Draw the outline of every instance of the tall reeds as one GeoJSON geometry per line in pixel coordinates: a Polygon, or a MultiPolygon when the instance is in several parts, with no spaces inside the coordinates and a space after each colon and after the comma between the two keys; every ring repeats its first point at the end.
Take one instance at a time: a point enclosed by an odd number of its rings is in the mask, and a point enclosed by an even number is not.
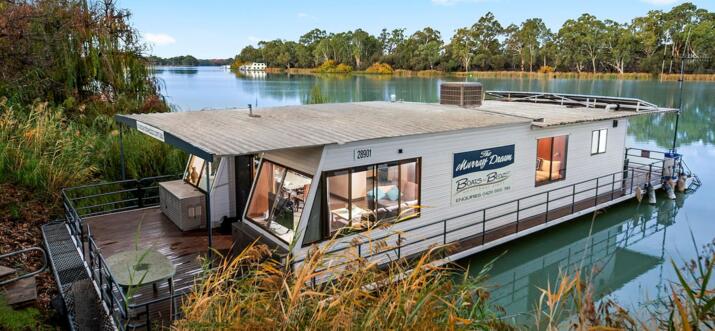
{"type": "Polygon", "coordinates": [[[485,272],[476,277],[465,277],[462,270],[450,267],[432,267],[428,265],[433,252],[429,252],[410,265],[398,262],[381,269],[377,264],[356,257],[355,251],[342,258],[354,259],[354,263],[339,267],[331,263],[339,257],[326,254],[331,245],[316,248],[303,263],[293,268],[287,268],[271,257],[271,252],[264,246],[252,245],[232,259],[226,259],[215,269],[207,272],[183,303],[183,319],[176,322],[175,328],[181,330],[204,329],[283,330],[377,330],[389,329],[420,330],[468,329],[479,330],[508,329],[508,325],[501,322],[487,304],[488,292],[481,285],[485,272]],[[318,284],[313,284],[313,278],[329,280],[318,284]]]}

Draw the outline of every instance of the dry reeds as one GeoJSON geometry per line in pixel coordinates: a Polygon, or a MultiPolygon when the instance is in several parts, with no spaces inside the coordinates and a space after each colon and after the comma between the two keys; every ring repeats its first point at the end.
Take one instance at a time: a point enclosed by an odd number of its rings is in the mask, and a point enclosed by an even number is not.
{"type": "Polygon", "coordinates": [[[314,249],[304,262],[293,269],[287,268],[268,256],[272,253],[263,246],[255,245],[244,250],[231,260],[226,259],[218,268],[207,273],[184,302],[183,308],[184,318],[175,324],[176,329],[309,330],[323,330],[404,329],[409,330],[480,329],[485,330],[509,328],[506,324],[501,323],[487,305],[488,292],[479,284],[483,279],[483,273],[476,277],[459,277],[458,269],[447,267],[435,267],[428,265],[434,251],[428,252],[412,264],[397,262],[380,269],[376,263],[357,258],[354,251],[341,257],[355,261],[345,265],[333,264],[339,257],[327,255],[329,245],[314,249]],[[313,284],[313,279],[323,279],[323,283],[313,284]]]}

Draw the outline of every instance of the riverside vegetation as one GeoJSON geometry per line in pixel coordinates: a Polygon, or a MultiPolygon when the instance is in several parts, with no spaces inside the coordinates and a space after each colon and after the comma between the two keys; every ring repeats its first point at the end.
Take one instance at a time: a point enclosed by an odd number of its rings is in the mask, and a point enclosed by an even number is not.
{"type": "MultiPolygon", "coordinates": [[[[702,73],[697,79],[715,80],[715,13],[686,2],[674,7],[669,11],[653,10],[628,22],[618,22],[608,19],[602,20],[588,13],[567,21],[556,31],[551,31],[540,18],[530,18],[519,24],[502,25],[492,13],[487,13],[470,26],[457,29],[450,40],[444,41],[440,32],[428,26],[408,36],[405,29],[383,29],[377,36],[360,29],[344,32],[330,33],[316,28],[304,34],[296,41],[278,39],[259,42],[257,46],[245,46],[235,58],[234,69],[246,62],[264,62],[269,66],[290,71],[294,68],[319,68],[328,61],[338,65],[342,64],[361,72],[375,63],[386,64],[395,69],[412,71],[437,70],[442,72],[477,71],[548,73],[554,71],[567,73],[565,77],[579,77],[572,74],[592,73],[588,78],[602,78],[597,74],[620,75],[637,72],[648,79],[655,75],[678,73],[681,57],[694,58],[686,64],[687,71],[702,73]]],[[[542,74],[532,77],[550,77],[542,74]]],[[[497,77],[508,77],[506,73],[497,77]]]]}
{"type": "MultiPolygon", "coordinates": [[[[58,199],[59,188],[105,179],[119,179],[118,127],[111,117],[116,113],[159,112],[170,110],[160,95],[160,85],[150,74],[144,48],[130,24],[130,13],[117,8],[113,1],[50,0],[0,1],[0,94],[0,248],[5,252],[40,244],[39,226],[61,212],[58,199]]],[[[464,271],[452,266],[435,268],[427,264],[443,248],[437,248],[414,265],[398,264],[382,270],[364,260],[343,270],[330,269],[339,276],[336,281],[315,287],[306,286],[307,279],[326,274],[327,249],[317,250],[305,264],[293,270],[280,267],[265,248],[256,246],[244,251],[236,259],[226,260],[215,270],[206,271],[183,307],[184,319],[176,322],[176,329],[188,329],[211,326],[217,328],[246,327],[287,329],[318,328],[347,329],[371,328],[464,329],[519,328],[499,319],[499,309],[488,304],[489,289],[479,285],[490,269],[486,269],[477,277],[464,277],[464,271]],[[383,281],[403,273],[407,275],[375,291],[369,291],[365,285],[383,281]]],[[[713,249],[711,244],[699,259],[687,263],[687,268],[681,270],[681,281],[672,286],[673,296],[664,300],[656,327],[706,329],[712,326],[713,291],[709,282],[713,267],[713,249]]],[[[540,327],[553,329],[564,325],[564,310],[575,311],[577,318],[568,320],[574,328],[583,329],[596,325],[617,327],[636,320],[615,305],[599,310],[589,299],[587,281],[580,275],[564,275],[565,281],[553,289],[544,289],[544,305],[537,315],[540,327]]],[[[186,155],[141,134],[127,131],[124,135],[128,178],[180,172],[186,155]]],[[[18,312],[0,303],[0,330],[49,329],[49,299],[54,292],[51,275],[41,275],[39,312],[35,307],[18,312]]],[[[317,87],[305,101],[312,103],[326,102],[317,87]]],[[[38,265],[36,260],[21,260],[28,268],[38,265]]],[[[325,70],[351,65],[337,61],[325,70]]],[[[388,70],[386,66],[375,66],[375,71],[388,70]]]]}
{"type": "MultiPolygon", "coordinates": [[[[117,8],[112,0],[94,1],[68,0],[0,1],[0,129],[0,249],[3,253],[41,245],[40,225],[61,215],[59,199],[60,188],[106,179],[120,179],[118,127],[113,118],[113,114],[128,112],[160,112],[170,110],[160,95],[158,82],[154,80],[143,56],[145,49],[136,32],[129,23],[130,13],[117,8]]],[[[125,132],[124,141],[126,149],[127,176],[137,177],[180,172],[185,156],[161,143],[134,132],[125,132]]],[[[49,301],[56,292],[50,273],[42,273],[38,282],[38,307],[44,314],[25,314],[34,318],[10,318],[16,312],[0,307],[0,329],[38,329],[49,316],[49,301]]],[[[39,256],[22,256],[16,260],[0,261],[32,271],[39,267],[39,256]]]]}

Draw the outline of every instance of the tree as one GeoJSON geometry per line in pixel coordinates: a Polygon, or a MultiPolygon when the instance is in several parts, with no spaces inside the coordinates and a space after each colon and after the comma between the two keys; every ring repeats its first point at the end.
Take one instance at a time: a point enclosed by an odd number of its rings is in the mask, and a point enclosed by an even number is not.
{"type": "Polygon", "coordinates": [[[623,24],[610,20],[606,20],[605,23],[604,43],[607,50],[608,56],[605,62],[616,70],[621,74],[623,74],[633,58],[636,51],[636,40],[634,28],[627,24],[623,24]]]}
{"type": "Polygon", "coordinates": [[[358,29],[352,32],[350,43],[351,52],[354,59],[355,68],[359,69],[363,68],[363,60],[367,58],[371,58],[380,51],[379,41],[373,36],[361,29],[358,29]]]}
{"type": "Polygon", "coordinates": [[[559,31],[559,47],[562,53],[563,59],[572,64],[580,74],[584,67],[583,63],[586,59],[590,60],[593,73],[597,71],[597,60],[603,47],[603,37],[605,33],[605,25],[594,16],[589,14],[583,14],[576,20],[567,20],[559,31]]]}
{"type": "Polygon", "coordinates": [[[467,73],[468,73],[473,54],[476,52],[476,46],[477,44],[472,30],[468,28],[461,28],[456,31],[451,40],[450,47],[453,55],[460,60],[462,66],[467,73]]]}
{"type": "Polygon", "coordinates": [[[475,62],[479,63],[484,71],[485,70],[495,67],[497,63],[494,61],[500,49],[500,43],[499,39],[502,34],[504,29],[491,12],[488,12],[478,20],[471,28],[472,37],[475,43],[475,62]]]}
{"type": "Polygon", "coordinates": [[[405,56],[411,68],[415,70],[434,69],[435,64],[439,61],[443,44],[441,37],[440,32],[429,27],[427,27],[422,30],[415,32],[409,39],[404,48],[406,52],[405,56]]]}

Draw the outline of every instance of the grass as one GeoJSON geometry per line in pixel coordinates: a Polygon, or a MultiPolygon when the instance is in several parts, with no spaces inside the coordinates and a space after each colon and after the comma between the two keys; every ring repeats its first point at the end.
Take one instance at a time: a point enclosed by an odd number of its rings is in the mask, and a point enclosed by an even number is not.
{"type": "MultiPolygon", "coordinates": [[[[10,104],[3,98],[0,102],[0,181],[13,183],[37,191],[39,196],[55,200],[63,187],[80,185],[101,178],[109,180],[120,179],[120,166],[118,129],[109,115],[95,115],[88,119],[74,119],[68,116],[62,106],[51,106],[46,103],[38,103],[25,107],[10,104]]],[[[128,131],[124,136],[124,142],[127,177],[134,178],[164,174],[179,173],[182,169],[186,154],[134,131],[128,131]]]]}
{"type": "Polygon", "coordinates": [[[14,309],[6,304],[5,300],[0,294],[0,329],[11,331],[36,330],[49,330],[51,328],[41,322],[42,318],[40,311],[36,308],[33,307],[20,309],[14,309]]]}

